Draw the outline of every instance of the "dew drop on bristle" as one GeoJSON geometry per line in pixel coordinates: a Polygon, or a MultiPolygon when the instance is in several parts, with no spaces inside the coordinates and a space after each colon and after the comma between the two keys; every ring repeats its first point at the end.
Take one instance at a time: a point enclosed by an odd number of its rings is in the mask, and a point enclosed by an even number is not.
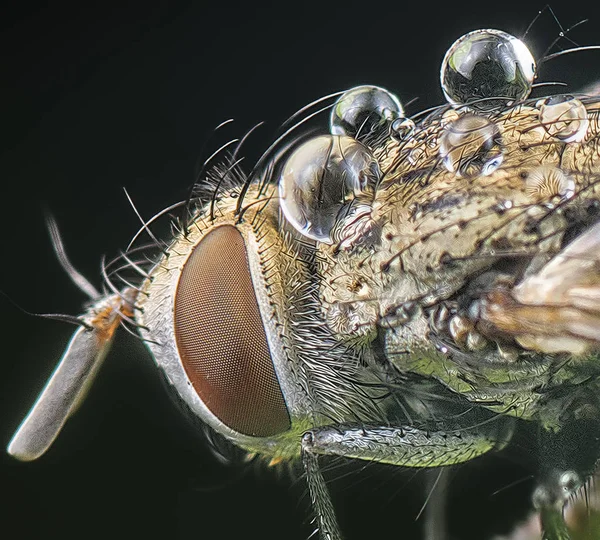
{"type": "Polygon", "coordinates": [[[415,128],[415,124],[414,121],[408,118],[404,118],[400,117],[393,121],[391,125],[391,135],[394,139],[399,140],[403,140],[409,137],[413,132],[415,128]]]}
{"type": "Polygon", "coordinates": [[[538,102],[540,122],[548,134],[552,137],[563,142],[581,142],[585,137],[589,124],[587,110],[581,101],[569,95],[555,95],[547,98],[538,102]]]}
{"type": "Polygon", "coordinates": [[[365,85],[350,89],[340,96],[332,108],[330,116],[330,132],[334,135],[347,135],[359,139],[383,128],[397,119],[404,117],[404,112],[400,102],[396,96],[383,88],[375,86],[365,85]]]}
{"type": "Polygon", "coordinates": [[[472,109],[487,110],[512,104],[525,98],[529,95],[535,75],[535,62],[530,52],[522,41],[509,34],[499,30],[485,29],[467,33],[456,41],[448,50],[443,60],[440,74],[442,89],[448,102],[455,106],[468,105],[472,109]]]}
{"type": "Polygon", "coordinates": [[[488,119],[474,114],[467,113],[445,126],[440,141],[439,153],[443,163],[447,170],[460,176],[468,178],[482,175],[486,176],[493,173],[501,164],[503,159],[501,135],[498,126],[488,119]]]}
{"type": "Polygon", "coordinates": [[[379,165],[367,147],[358,141],[348,136],[322,135],[310,139],[297,148],[291,155],[284,166],[279,182],[280,206],[287,221],[304,236],[326,243],[332,243],[332,232],[336,224],[344,221],[355,209],[371,203],[375,188],[381,176],[379,165]]]}

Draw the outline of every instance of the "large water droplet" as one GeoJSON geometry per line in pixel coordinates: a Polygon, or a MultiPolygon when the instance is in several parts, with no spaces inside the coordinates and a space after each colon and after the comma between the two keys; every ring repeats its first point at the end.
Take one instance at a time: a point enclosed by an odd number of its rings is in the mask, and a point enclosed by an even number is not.
{"type": "Polygon", "coordinates": [[[502,148],[502,141],[499,128],[487,118],[468,113],[460,117],[443,128],[443,133],[440,140],[439,152],[445,166],[450,171],[460,176],[468,178],[481,175],[485,176],[493,173],[501,164],[503,159],[502,148]]]}
{"type": "Polygon", "coordinates": [[[333,135],[347,135],[359,139],[363,138],[386,127],[396,119],[405,116],[402,107],[397,97],[383,88],[375,86],[365,85],[350,89],[340,96],[332,108],[330,118],[330,130],[333,135]]]}
{"type": "Polygon", "coordinates": [[[507,33],[497,30],[488,29],[473,31],[459,38],[448,50],[442,63],[441,72],[441,86],[448,102],[457,106],[466,104],[475,109],[485,110],[508,105],[525,98],[529,95],[535,75],[535,62],[530,52],[522,41],[507,33]]]}
{"type": "Polygon", "coordinates": [[[360,206],[364,209],[364,203],[370,204],[381,175],[378,163],[365,145],[348,136],[323,135],[310,139],[295,150],[286,162],[279,181],[280,206],[286,219],[302,234],[312,239],[327,243],[333,243],[332,233],[337,223],[341,223],[360,206]]]}
{"type": "Polygon", "coordinates": [[[549,97],[538,103],[539,107],[539,115],[540,121],[546,131],[550,136],[555,138],[564,142],[581,142],[585,137],[589,124],[587,110],[581,101],[569,95],[558,95],[549,97]]]}

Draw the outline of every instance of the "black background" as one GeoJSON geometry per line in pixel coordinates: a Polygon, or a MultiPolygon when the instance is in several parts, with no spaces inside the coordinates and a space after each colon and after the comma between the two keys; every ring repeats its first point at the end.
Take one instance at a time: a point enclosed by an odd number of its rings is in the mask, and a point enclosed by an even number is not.
{"type": "MultiPolygon", "coordinates": [[[[257,122],[266,121],[248,148],[251,155],[265,148],[279,124],[303,105],[323,95],[359,84],[378,84],[396,92],[403,102],[420,98],[406,110],[410,114],[441,102],[438,69],[446,48],[465,31],[492,26],[520,36],[544,3],[481,2],[473,6],[451,1],[442,5],[383,1],[279,5],[176,3],[163,7],[103,3],[96,8],[16,7],[0,21],[1,73],[0,222],[3,244],[0,254],[0,289],[27,311],[78,314],[85,299],[56,263],[44,225],[43,208],[50,209],[58,221],[75,266],[99,285],[99,257],[118,253],[139,225],[121,189],[124,185],[145,217],[186,196],[203,143],[216,125],[230,117],[236,121],[225,137],[208,144],[215,149],[230,136],[238,136],[257,122]]],[[[223,538],[305,539],[312,530],[307,518],[307,498],[302,481],[294,482],[265,470],[256,472],[222,467],[174,409],[140,343],[120,338],[80,412],[68,424],[52,449],[36,463],[20,464],[3,455],[0,459],[0,536],[8,538],[223,538]]],[[[0,358],[0,444],[5,445],[47,378],[73,329],[68,325],[27,316],[0,297],[2,350],[0,358]]],[[[343,479],[348,467],[333,472],[333,492],[347,538],[418,538],[415,518],[422,502],[419,474],[371,466],[343,479]]],[[[491,457],[460,468],[450,479],[450,513],[454,538],[482,538],[524,516],[531,482],[492,493],[529,473],[503,457],[491,457]]],[[[540,70],[540,81],[563,80],[573,89],[598,80],[599,52],[586,52],[553,61],[540,70]]],[[[598,43],[599,12],[586,5],[560,3],[554,10],[565,28],[587,17],[592,21],[574,30],[571,37],[583,45],[598,43]]],[[[561,29],[546,11],[527,38],[535,57],[539,57],[561,29]]]]}

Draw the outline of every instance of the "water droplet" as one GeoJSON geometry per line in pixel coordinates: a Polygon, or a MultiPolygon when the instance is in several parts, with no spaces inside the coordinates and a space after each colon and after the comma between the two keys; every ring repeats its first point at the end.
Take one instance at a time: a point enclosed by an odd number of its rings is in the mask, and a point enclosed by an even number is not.
{"type": "Polygon", "coordinates": [[[400,117],[393,121],[391,127],[391,133],[392,137],[399,141],[407,138],[414,131],[415,127],[415,123],[411,119],[407,118],[400,117]]]}
{"type": "Polygon", "coordinates": [[[410,150],[407,157],[409,163],[413,166],[421,165],[421,161],[425,160],[427,157],[426,151],[422,147],[418,146],[410,150]]]}
{"type": "Polygon", "coordinates": [[[359,208],[364,212],[365,203],[370,204],[374,195],[374,191],[381,176],[379,165],[366,146],[349,136],[322,135],[312,138],[301,145],[291,155],[284,166],[279,182],[280,206],[287,221],[302,234],[312,239],[327,243],[333,243],[332,233],[338,223],[342,223],[359,208]]]}
{"type": "Polygon", "coordinates": [[[497,30],[487,29],[470,32],[458,39],[448,50],[442,63],[441,72],[441,85],[446,98],[450,104],[457,106],[468,104],[471,108],[486,110],[508,105],[525,98],[529,95],[535,75],[535,62],[530,52],[522,41],[507,33],[497,30]]]}
{"type": "Polygon", "coordinates": [[[347,135],[359,139],[385,128],[396,119],[404,117],[404,111],[397,97],[383,88],[375,86],[365,85],[352,88],[341,95],[333,106],[330,117],[330,132],[334,135],[347,135]]]}
{"type": "Polygon", "coordinates": [[[469,113],[464,115],[444,127],[440,142],[440,155],[447,170],[460,176],[468,178],[481,175],[486,176],[491,174],[500,167],[503,159],[502,148],[502,141],[499,129],[493,122],[486,118],[469,113]]]}
{"type": "Polygon", "coordinates": [[[555,138],[564,142],[581,142],[585,137],[589,124],[587,110],[581,101],[569,95],[558,95],[549,97],[542,101],[539,107],[539,115],[540,121],[546,131],[550,136],[555,138]]]}

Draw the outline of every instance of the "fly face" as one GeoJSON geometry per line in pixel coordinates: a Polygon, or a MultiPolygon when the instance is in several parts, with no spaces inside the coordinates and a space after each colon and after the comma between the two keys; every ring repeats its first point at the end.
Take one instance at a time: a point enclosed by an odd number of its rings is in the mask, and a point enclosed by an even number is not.
{"type": "MultiPolygon", "coordinates": [[[[322,454],[417,468],[434,468],[463,463],[508,445],[514,436],[558,451],[542,456],[535,501],[549,535],[567,534],[561,512],[566,500],[592,472],[600,452],[597,394],[598,296],[597,171],[598,98],[564,96],[528,100],[535,72],[533,59],[522,42],[500,31],[483,30],[466,35],[449,49],[442,70],[442,87],[450,105],[408,119],[397,97],[379,86],[361,86],[339,95],[331,110],[329,133],[297,142],[279,152],[269,150],[247,177],[239,171],[238,148],[204,178],[209,188],[180,205],[185,211],[170,242],[154,241],[151,263],[138,262],[136,247],[103,269],[107,293],[95,296],[57,370],[8,447],[9,453],[23,460],[36,459],[48,448],[69,416],[75,411],[109,346],[119,322],[137,327],[174,395],[193,418],[248,453],[271,461],[299,460],[304,468],[321,538],[342,538],[319,463],[322,454]]],[[[55,237],[55,246],[71,276],[80,281],[55,237]]]]}
{"type": "Polygon", "coordinates": [[[233,442],[250,452],[257,452],[273,460],[288,459],[299,455],[302,435],[309,427],[331,423],[332,416],[338,422],[353,418],[376,418],[382,415],[371,394],[360,387],[360,380],[376,379],[361,365],[359,354],[335,340],[320,314],[314,250],[281,229],[275,186],[268,186],[263,193],[250,186],[246,197],[256,203],[245,210],[242,221],[236,213],[237,197],[225,197],[216,205],[214,218],[201,212],[193,217],[186,232],[178,234],[141,285],[135,307],[142,334],[159,367],[177,396],[191,413],[233,442]],[[346,359],[340,366],[339,357],[346,359]]]}

